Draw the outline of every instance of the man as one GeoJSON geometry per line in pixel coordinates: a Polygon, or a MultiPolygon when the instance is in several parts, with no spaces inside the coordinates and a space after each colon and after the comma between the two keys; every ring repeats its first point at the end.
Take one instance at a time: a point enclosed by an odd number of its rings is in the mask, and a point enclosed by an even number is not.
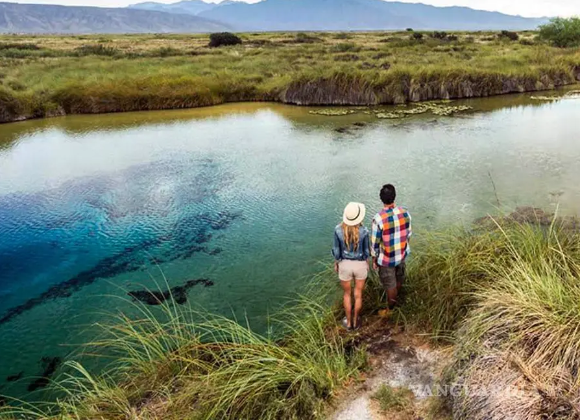
{"type": "Polygon", "coordinates": [[[411,226],[411,217],[407,210],[395,205],[396,191],[394,185],[388,184],[383,186],[380,192],[380,198],[385,207],[374,217],[372,224],[371,243],[371,251],[373,259],[373,268],[379,271],[379,277],[388,297],[388,308],[379,312],[380,316],[387,316],[391,310],[395,307],[400,290],[405,279],[405,261],[410,252],[409,239],[412,233],[411,226]]]}

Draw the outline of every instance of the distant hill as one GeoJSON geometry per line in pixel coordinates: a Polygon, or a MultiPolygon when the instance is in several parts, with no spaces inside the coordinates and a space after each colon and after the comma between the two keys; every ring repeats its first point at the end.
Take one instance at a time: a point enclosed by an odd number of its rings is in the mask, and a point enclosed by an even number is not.
{"type": "Polygon", "coordinates": [[[149,2],[139,3],[129,6],[129,8],[165,12],[177,14],[183,14],[196,15],[202,12],[215,8],[219,4],[211,3],[207,3],[201,0],[184,0],[176,3],[168,4],[153,2],[149,2]]]}
{"type": "Polygon", "coordinates": [[[254,4],[240,3],[223,5],[200,12],[199,16],[227,23],[238,30],[252,31],[299,30],[365,30],[404,29],[408,27],[425,30],[489,30],[510,29],[515,30],[534,29],[548,20],[518,17],[495,12],[481,11],[463,7],[437,7],[416,3],[406,3],[377,0],[265,0],[254,4]]]}
{"type": "Polygon", "coordinates": [[[223,31],[231,29],[226,25],[203,18],[186,14],[174,14],[155,11],[123,8],[76,7],[66,6],[6,3],[0,3],[0,33],[73,33],[77,34],[96,33],[186,33],[223,31]]]}

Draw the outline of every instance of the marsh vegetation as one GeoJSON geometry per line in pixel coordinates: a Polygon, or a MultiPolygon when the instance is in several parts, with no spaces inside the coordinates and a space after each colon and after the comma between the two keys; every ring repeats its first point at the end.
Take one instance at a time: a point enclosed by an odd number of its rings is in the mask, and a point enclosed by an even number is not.
{"type": "Polygon", "coordinates": [[[539,40],[536,33],[465,33],[375,32],[371,33],[240,33],[243,44],[210,49],[208,35],[54,36],[0,36],[0,122],[68,114],[187,108],[239,101],[275,101],[303,105],[376,105],[428,100],[487,96],[515,92],[542,90],[573,83],[580,77],[580,53],[574,48],[557,48],[539,40]]]}

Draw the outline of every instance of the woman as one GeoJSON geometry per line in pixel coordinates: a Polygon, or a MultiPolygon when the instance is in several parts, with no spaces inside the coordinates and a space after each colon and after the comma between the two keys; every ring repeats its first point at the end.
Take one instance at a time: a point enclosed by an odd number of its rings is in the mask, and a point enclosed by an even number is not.
{"type": "Polygon", "coordinates": [[[335,270],[338,274],[344,293],[343,300],[346,316],[343,320],[343,326],[347,329],[356,329],[360,327],[359,313],[362,307],[362,295],[369,269],[368,260],[370,256],[369,231],[362,225],[366,212],[365,205],[358,203],[349,203],[346,207],[343,214],[343,222],[335,228],[334,241],[332,252],[335,259],[335,270]],[[352,280],[354,280],[354,313],[353,315],[352,288],[352,280]]]}

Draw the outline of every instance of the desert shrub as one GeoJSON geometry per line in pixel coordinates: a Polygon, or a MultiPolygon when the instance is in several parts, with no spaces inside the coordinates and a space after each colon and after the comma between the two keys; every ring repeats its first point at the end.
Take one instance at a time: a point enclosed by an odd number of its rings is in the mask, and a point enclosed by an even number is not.
{"type": "Polygon", "coordinates": [[[180,50],[170,47],[162,47],[153,50],[148,54],[152,57],[169,57],[182,55],[185,53],[180,50]]]}
{"type": "Polygon", "coordinates": [[[273,43],[269,40],[265,39],[253,39],[255,40],[251,40],[249,43],[254,46],[265,46],[270,45],[273,43]]]}
{"type": "Polygon", "coordinates": [[[24,50],[33,51],[42,49],[38,46],[38,45],[30,43],[0,43],[0,50],[24,50]]]}
{"type": "Polygon", "coordinates": [[[341,43],[334,45],[332,48],[332,52],[355,52],[360,51],[360,47],[359,47],[354,43],[341,43]]]}
{"type": "Polygon", "coordinates": [[[431,34],[431,38],[443,40],[447,38],[447,33],[442,31],[443,32],[436,31],[431,34]]]}
{"type": "Polygon", "coordinates": [[[504,40],[507,39],[512,41],[516,41],[520,38],[519,37],[518,33],[511,31],[503,30],[498,36],[499,38],[504,40]]]}
{"type": "Polygon", "coordinates": [[[353,61],[357,61],[361,58],[358,55],[354,54],[342,54],[334,57],[334,60],[337,61],[348,62],[353,61]]]}
{"type": "Polygon", "coordinates": [[[238,45],[242,44],[242,39],[236,35],[232,33],[228,32],[223,32],[221,33],[212,33],[210,36],[210,41],[208,45],[209,47],[214,48],[225,46],[229,46],[238,45]]]}
{"type": "Polygon", "coordinates": [[[453,42],[458,41],[458,36],[456,35],[448,35],[447,38],[447,40],[453,42]]]}
{"type": "Polygon", "coordinates": [[[352,35],[348,33],[344,32],[342,32],[334,35],[335,40],[336,39],[340,39],[342,40],[347,39],[351,39],[352,37],[352,35]]]}
{"type": "Polygon", "coordinates": [[[81,56],[95,55],[102,56],[116,56],[121,52],[116,48],[99,44],[96,45],[84,45],[77,48],[74,51],[76,55],[81,56]]]}
{"type": "Polygon", "coordinates": [[[384,384],[372,395],[372,399],[376,400],[379,404],[381,411],[385,413],[392,410],[403,411],[411,406],[414,396],[413,392],[408,389],[402,388],[393,388],[384,384]]]}
{"type": "Polygon", "coordinates": [[[419,32],[415,32],[411,35],[411,39],[418,40],[422,40],[424,36],[423,35],[423,34],[419,32]]]}
{"type": "Polygon", "coordinates": [[[539,35],[540,39],[548,42],[555,46],[563,48],[575,47],[580,46],[580,17],[573,17],[571,18],[553,18],[549,24],[541,26],[539,35]]]}
{"type": "Polygon", "coordinates": [[[387,52],[380,52],[376,54],[371,57],[376,60],[382,59],[387,57],[391,56],[391,54],[387,52]]]}
{"type": "Polygon", "coordinates": [[[413,32],[414,31],[413,28],[407,28],[406,31],[409,32],[413,32]]]}
{"type": "Polygon", "coordinates": [[[302,32],[297,34],[296,35],[294,42],[299,43],[313,43],[322,42],[322,39],[318,37],[313,36],[302,32]]]}
{"type": "Polygon", "coordinates": [[[524,38],[520,40],[520,44],[522,45],[529,46],[535,45],[535,43],[533,39],[528,38],[524,38]]]}

